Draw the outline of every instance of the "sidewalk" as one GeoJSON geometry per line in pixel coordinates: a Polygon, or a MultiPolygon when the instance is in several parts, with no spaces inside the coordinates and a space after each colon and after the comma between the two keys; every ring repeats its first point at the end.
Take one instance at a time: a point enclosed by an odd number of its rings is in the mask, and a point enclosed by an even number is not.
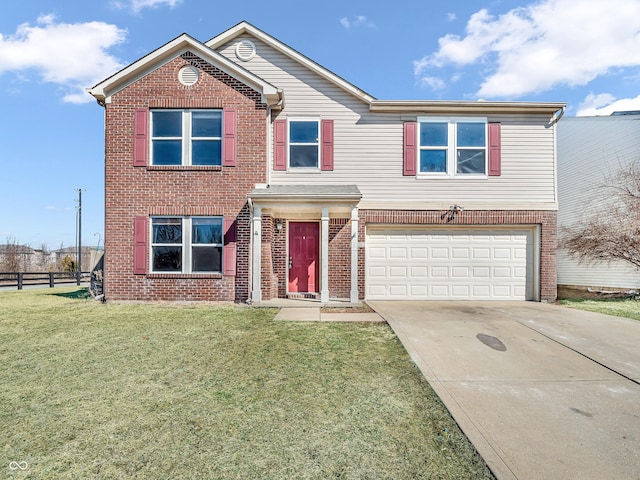
{"type": "Polygon", "coordinates": [[[321,307],[283,307],[273,320],[290,321],[305,321],[328,322],[385,322],[385,320],[376,313],[329,312],[321,307]]]}

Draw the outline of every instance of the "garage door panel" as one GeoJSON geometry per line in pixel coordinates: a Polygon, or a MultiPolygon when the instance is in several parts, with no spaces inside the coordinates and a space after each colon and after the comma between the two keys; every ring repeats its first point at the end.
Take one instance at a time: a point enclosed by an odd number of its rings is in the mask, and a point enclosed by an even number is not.
{"type": "Polygon", "coordinates": [[[496,278],[511,278],[512,274],[512,271],[510,267],[506,266],[504,267],[495,267],[493,270],[493,277],[496,278]]]}
{"type": "Polygon", "coordinates": [[[503,259],[508,259],[512,258],[512,249],[503,247],[499,247],[501,248],[494,248],[493,251],[493,258],[498,260],[503,259]]]}
{"type": "Polygon", "coordinates": [[[410,250],[410,258],[415,259],[424,259],[428,258],[428,249],[425,247],[415,248],[417,247],[412,247],[410,250]]]}
{"type": "Polygon", "coordinates": [[[471,257],[470,253],[470,249],[468,246],[467,248],[453,247],[451,250],[451,258],[456,259],[468,259],[471,257]]]}
{"type": "Polygon", "coordinates": [[[477,298],[483,298],[490,299],[491,297],[491,289],[489,285],[473,285],[472,288],[472,295],[477,298]]]}
{"type": "Polygon", "coordinates": [[[451,289],[451,291],[452,297],[457,298],[463,298],[465,299],[470,297],[470,286],[466,285],[453,285],[451,289]]]}
{"type": "Polygon", "coordinates": [[[472,250],[472,257],[477,260],[486,259],[490,259],[491,257],[490,253],[491,249],[487,247],[488,248],[480,248],[474,247],[472,250]]]}
{"type": "Polygon", "coordinates": [[[415,278],[418,277],[422,277],[426,278],[428,275],[428,269],[426,265],[424,266],[411,266],[410,269],[410,273],[411,277],[415,278]]]}
{"type": "Polygon", "coordinates": [[[435,259],[448,259],[449,257],[449,249],[445,247],[441,248],[434,247],[430,249],[431,253],[430,258],[435,259]]]}
{"type": "Polygon", "coordinates": [[[520,300],[531,299],[533,295],[533,229],[500,227],[492,229],[456,228],[417,228],[401,229],[375,227],[367,229],[366,246],[366,298],[371,299],[516,299],[520,300]]]}
{"type": "Polygon", "coordinates": [[[431,274],[431,278],[448,278],[449,276],[449,267],[447,266],[434,266],[430,267],[431,274]]]}
{"type": "Polygon", "coordinates": [[[394,277],[401,278],[403,279],[407,277],[407,267],[405,266],[395,266],[393,265],[389,267],[389,277],[394,277]]]}
{"type": "Polygon", "coordinates": [[[434,284],[433,286],[432,284],[430,289],[431,295],[429,295],[435,299],[445,299],[449,297],[450,296],[449,291],[449,287],[446,285],[442,285],[434,284]]]}
{"type": "Polygon", "coordinates": [[[474,267],[472,271],[473,271],[473,278],[484,279],[489,279],[490,277],[491,268],[489,266],[486,266],[482,267],[474,267]]]}
{"type": "Polygon", "coordinates": [[[469,279],[470,275],[470,268],[465,266],[466,267],[453,267],[451,270],[451,277],[455,279],[465,279],[465,280],[469,279]]]}
{"type": "Polygon", "coordinates": [[[391,297],[401,297],[403,298],[407,296],[407,292],[408,288],[407,285],[390,285],[389,292],[391,297]]]}
{"type": "Polygon", "coordinates": [[[394,259],[403,259],[407,258],[407,248],[403,247],[402,248],[396,247],[393,247],[389,248],[389,258],[394,259]]]}

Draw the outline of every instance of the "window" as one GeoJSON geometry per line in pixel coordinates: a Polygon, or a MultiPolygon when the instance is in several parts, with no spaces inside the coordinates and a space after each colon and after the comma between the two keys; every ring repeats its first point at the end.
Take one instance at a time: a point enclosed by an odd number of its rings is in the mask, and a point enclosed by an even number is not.
{"type": "Polygon", "coordinates": [[[151,140],[152,150],[151,157],[153,165],[169,165],[220,166],[222,159],[222,110],[152,110],[151,115],[151,140]]]}
{"type": "Polygon", "coordinates": [[[419,125],[418,134],[419,151],[418,156],[418,174],[423,174],[449,176],[461,176],[468,175],[485,176],[487,171],[487,124],[486,119],[471,118],[467,119],[425,118],[418,118],[419,125]]]}
{"type": "Polygon", "coordinates": [[[153,272],[196,273],[200,272],[213,273],[222,273],[223,221],[222,217],[152,217],[151,263],[153,272]]]}
{"type": "Polygon", "coordinates": [[[316,120],[291,120],[289,123],[289,166],[292,168],[319,168],[320,147],[319,136],[319,122],[316,120]]]}

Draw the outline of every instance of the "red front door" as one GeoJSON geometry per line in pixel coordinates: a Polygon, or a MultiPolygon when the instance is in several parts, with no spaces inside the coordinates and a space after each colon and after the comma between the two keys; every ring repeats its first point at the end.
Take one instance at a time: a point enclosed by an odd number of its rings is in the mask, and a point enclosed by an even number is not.
{"type": "Polygon", "coordinates": [[[319,230],[319,224],[315,222],[289,222],[289,284],[288,291],[291,293],[318,293],[319,230]]]}

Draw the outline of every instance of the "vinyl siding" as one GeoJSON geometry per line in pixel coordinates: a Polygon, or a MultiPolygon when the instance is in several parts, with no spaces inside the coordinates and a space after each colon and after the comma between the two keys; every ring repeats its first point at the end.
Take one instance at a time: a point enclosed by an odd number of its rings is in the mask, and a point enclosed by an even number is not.
{"type": "MultiPolygon", "coordinates": [[[[581,222],[593,211],[589,208],[590,203],[598,201],[597,186],[601,184],[606,176],[611,174],[630,161],[638,159],[640,148],[640,116],[608,116],[606,117],[579,117],[562,119],[558,126],[558,181],[559,203],[558,221],[559,233],[564,226],[571,226],[581,222]]],[[[558,284],[592,287],[640,288],[640,273],[623,262],[618,262],[591,264],[581,264],[569,257],[561,247],[558,251],[558,284]]]]}
{"type": "MultiPolygon", "coordinates": [[[[554,152],[555,129],[547,126],[548,116],[504,116],[488,117],[489,121],[502,122],[502,176],[481,179],[419,179],[403,176],[403,120],[407,120],[407,115],[371,113],[367,104],[257,39],[250,37],[257,47],[257,55],[248,62],[239,61],[235,55],[235,43],[239,38],[219,49],[220,53],[274,85],[284,90],[286,107],[276,118],[309,116],[334,120],[334,170],[329,172],[300,172],[270,171],[270,184],[357,184],[363,195],[360,208],[441,208],[456,203],[468,209],[557,209],[556,196],[554,152]]],[[[273,148],[268,148],[270,156],[273,148]]]]}

